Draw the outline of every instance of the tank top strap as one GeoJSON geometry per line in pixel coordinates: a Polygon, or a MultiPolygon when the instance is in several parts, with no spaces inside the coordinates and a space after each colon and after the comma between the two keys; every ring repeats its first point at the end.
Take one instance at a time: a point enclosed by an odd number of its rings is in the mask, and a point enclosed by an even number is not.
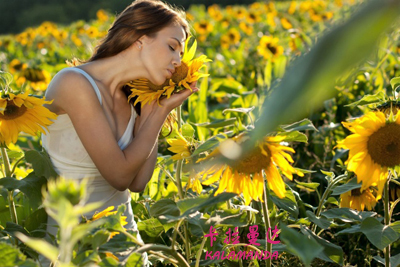
{"type": "Polygon", "coordinates": [[[70,67],[69,70],[73,70],[78,72],[85,76],[91,84],[94,89],[97,96],[101,105],[102,105],[102,99],[99,88],[98,87],[94,80],[88,73],[81,69],[74,67],[70,67]]]}

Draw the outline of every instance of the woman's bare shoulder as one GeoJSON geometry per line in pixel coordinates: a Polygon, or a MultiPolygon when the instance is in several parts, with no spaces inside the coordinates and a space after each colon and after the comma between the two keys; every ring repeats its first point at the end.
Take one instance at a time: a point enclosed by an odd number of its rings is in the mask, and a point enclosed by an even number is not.
{"type": "Polygon", "coordinates": [[[50,83],[47,89],[45,94],[46,100],[53,100],[53,103],[49,107],[50,110],[59,114],[69,113],[69,110],[86,106],[88,104],[95,104],[95,102],[100,103],[93,87],[87,78],[79,72],[72,70],[68,68],[63,70],[56,74],[50,83]]]}

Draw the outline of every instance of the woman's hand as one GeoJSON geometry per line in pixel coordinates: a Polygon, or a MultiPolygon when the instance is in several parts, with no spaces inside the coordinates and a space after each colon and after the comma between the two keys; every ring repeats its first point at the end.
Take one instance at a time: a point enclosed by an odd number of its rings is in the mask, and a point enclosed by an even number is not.
{"type": "Polygon", "coordinates": [[[170,98],[166,99],[168,98],[162,99],[159,104],[166,108],[168,111],[169,109],[168,113],[174,109],[175,108],[181,105],[189,96],[198,91],[200,89],[196,87],[197,83],[197,81],[194,82],[190,84],[190,89],[191,87],[192,91],[188,89],[183,90],[178,93],[173,94],[170,98]]]}
{"type": "Polygon", "coordinates": [[[139,125],[135,132],[138,131],[150,115],[151,114],[157,114],[167,116],[172,110],[180,105],[191,95],[200,89],[196,87],[197,81],[190,84],[192,91],[188,89],[182,90],[181,92],[174,94],[168,99],[162,99],[160,102],[160,107],[156,100],[153,101],[141,107],[141,114],[139,117],[139,125]]]}

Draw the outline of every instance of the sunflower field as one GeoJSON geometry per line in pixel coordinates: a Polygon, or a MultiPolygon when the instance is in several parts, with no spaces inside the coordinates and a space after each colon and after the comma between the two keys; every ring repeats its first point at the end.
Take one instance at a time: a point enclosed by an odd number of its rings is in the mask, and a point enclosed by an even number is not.
{"type": "Polygon", "coordinates": [[[81,215],[98,207],[96,203],[85,204],[87,183],[78,184],[57,175],[47,154],[42,148],[40,136],[57,116],[42,105],[52,103],[43,97],[51,78],[59,71],[76,63],[76,59],[88,60],[98,41],[105,36],[116,15],[103,10],[97,11],[97,20],[77,21],[69,25],[58,25],[48,21],[17,34],[0,36],[0,139],[1,143],[0,214],[0,266],[41,266],[38,258],[45,257],[59,266],[142,266],[142,253],[146,252],[152,266],[268,266],[400,266],[400,174],[400,42],[400,0],[363,1],[353,0],[259,1],[248,6],[193,5],[185,12],[194,36],[188,40],[183,60],[199,72],[191,73],[192,67],[185,71],[186,82],[171,82],[156,90],[143,81],[133,81],[130,85],[135,101],[144,104],[198,79],[199,92],[194,94],[177,110],[173,129],[162,129],[166,137],[159,140],[158,160],[152,177],[143,193],[131,193],[133,211],[143,243],[130,229],[125,229],[124,206],[108,208],[87,219],[81,215]],[[54,218],[60,227],[56,237],[46,234],[47,216],[54,218]],[[129,247],[134,248],[131,255],[122,261],[115,255],[129,247]]]}

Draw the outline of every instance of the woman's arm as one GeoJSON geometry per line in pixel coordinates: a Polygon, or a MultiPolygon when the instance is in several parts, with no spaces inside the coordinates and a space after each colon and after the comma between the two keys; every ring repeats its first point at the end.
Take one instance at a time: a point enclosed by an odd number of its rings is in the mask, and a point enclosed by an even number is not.
{"type": "MultiPolygon", "coordinates": [[[[48,100],[54,99],[54,103],[58,109],[65,111],[68,114],[83,145],[96,166],[104,178],[115,188],[122,191],[128,188],[152,154],[161,128],[171,110],[178,106],[193,93],[187,90],[181,92],[161,101],[161,107],[154,103],[150,105],[146,105],[143,111],[147,116],[136,136],[126,149],[122,151],[118,145],[115,137],[113,134],[103,110],[92,87],[85,77],[77,73],[71,72],[65,72],[52,81],[46,94],[48,100]]],[[[143,180],[140,184],[144,183],[147,177],[143,174],[143,180]]],[[[143,171],[143,173],[149,173],[151,171],[143,171]]],[[[147,169],[150,168],[150,161],[147,169]]],[[[153,155],[153,160],[156,155],[153,155]]]]}
{"type": "Polygon", "coordinates": [[[139,171],[137,175],[129,186],[130,191],[135,192],[140,192],[144,190],[148,182],[151,178],[153,174],[157,160],[158,150],[158,145],[156,144],[150,156],[145,162],[144,164],[139,171]]]}

